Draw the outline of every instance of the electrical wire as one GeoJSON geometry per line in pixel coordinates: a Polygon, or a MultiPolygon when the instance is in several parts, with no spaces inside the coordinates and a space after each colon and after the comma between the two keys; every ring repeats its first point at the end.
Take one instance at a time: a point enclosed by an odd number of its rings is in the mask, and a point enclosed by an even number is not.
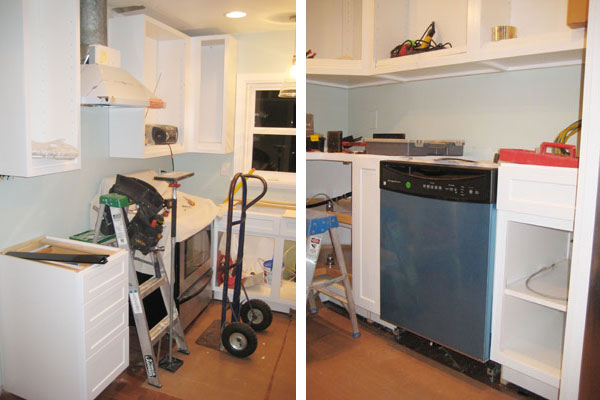
{"type": "Polygon", "coordinates": [[[175,171],[174,164],[174,158],[171,146],[169,143],[168,145],[170,152],[171,161],[172,167],[172,171],[175,171]]]}
{"type": "Polygon", "coordinates": [[[314,208],[328,203],[332,203],[343,199],[349,198],[352,196],[352,192],[348,192],[346,193],[341,195],[334,198],[330,198],[327,194],[323,193],[320,193],[313,196],[308,200],[307,199],[307,203],[320,196],[328,198],[327,199],[327,200],[311,204],[306,204],[306,208],[314,208]]]}
{"type": "Polygon", "coordinates": [[[525,283],[526,287],[532,292],[538,295],[551,299],[565,301],[568,299],[566,297],[549,295],[538,291],[534,289],[530,286],[530,282],[533,278],[546,271],[550,271],[554,269],[558,263],[558,261],[549,266],[543,267],[528,277],[525,283]]]}
{"type": "MultiPolygon", "coordinates": [[[[581,120],[577,120],[569,125],[558,134],[554,140],[554,143],[562,144],[566,144],[569,139],[574,135],[580,132],[581,128],[581,120]]],[[[566,154],[564,149],[555,148],[552,153],[559,154],[566,154]]]]}

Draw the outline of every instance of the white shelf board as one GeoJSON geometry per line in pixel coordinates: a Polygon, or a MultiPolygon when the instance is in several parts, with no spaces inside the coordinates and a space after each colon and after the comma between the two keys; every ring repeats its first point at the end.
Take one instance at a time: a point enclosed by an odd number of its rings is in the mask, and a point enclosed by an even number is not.
{"type": "Polygon", "coordinates": [[[377,60],[373,72],[359,75],[355,72],[349,72],[343,69],[327,68],[307,68],[307,82],[345,88],[352,88],[366,86],[374,86],[402,82],[491,73],[582,64],[584,43],[583,38],[578,35],[553,41],[554,35],[550,35],[548,42],[538,38],[534,40],[527,38],[490,42],[478,49],[466,52],[464,47],[441,50],[401,57],[377,60]]]}
{"type": "Polygon", "coordinates": [[[327,59],[321,59],[316,58],[312,59],[307,59],[306,62],[307,74],[338,74],[342,73],[348,75],[364,75],[366,71],[363,68],[363,64],[361,60],[327,59]]]}
{"type": "MultiPolygon", "coordinates": [[[[280,293],[280,298],[283,300],[287,300],[291,301],[295,303],[296,295],[296,282],[294,282],[287,280],[282,280],[281,284],[280,293]]],[[[295,309],[295,304],[293,308],[295,309]]]]}
{"type": "MultiPolygon", "coordinates": [[[[271,287],[267,284],[260,284],[249,287],[246,287],[246,291],[251,298],[258,296],[269,298],[271,294],[271,287]]],[[[223,291],[223,286],[222,284],[214,290],[219,292],[221,295],[223,291]]],[[[233,289],[229,288],[228,291],[230,295],[230,300],[233,295],[233,289]]]]}
{"type": "Polygon", "coordinates": [[[353,88],[384,85],[394,83],[396,83],[396,81],[376,76],[360,75],[344,75],[341,71],[336,74],[326,74],[322,73],[316,74],[311,71],[307,71],[307,83],[342,88],[353,88]]]}
{"type": "MultiPolygon", "coordinates": [[[[535,277],[530,282],[530,286],[538,292],[544,293],[556,297],[567,297],[569,267],[566,262],[558,263],[554,270],[546,271],[535,277]]],[[[533,292],[527,288],[525,283],[527,278],[523,278],[508,285],[505,289],[504,294],[515,297],[564,312],[566,312],[567,306],[567,301],[550,298],[533,292]]]]}
{"type": "Polygon", "coordinates": [[[501,358],[498,361],[509,367],[525,373],[530,376],[555,387],[559,387],[560,377],[561,352],[557,351],[551,351],[545,347],[539,346],[531,342],[522,342],[517,344],[513,343],[510,348],[503,349],[500,353],[501,358]],[[536,356],[534,357],[528,355],[534,349],[536,356]]]}

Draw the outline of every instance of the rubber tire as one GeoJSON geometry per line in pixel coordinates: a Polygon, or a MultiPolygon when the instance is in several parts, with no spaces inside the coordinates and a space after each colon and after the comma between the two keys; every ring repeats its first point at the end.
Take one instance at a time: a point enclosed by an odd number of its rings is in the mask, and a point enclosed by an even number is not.
{"type": "Polygon", "coordinates": [[[258,342],[256,334],[251,327],[242,322],[233,322],[225,327],[221,335],[221,341],[226,350],[232,355],[239,358],[244,358],[253,354],[257,347],[258,342]],[[246,344],[243,348],[237,349],[232,346],[230,339],[232,335],[241,335],[246,339],[246,344]]]}
{"type": "Polygon", "coordinates": [[[268,304],[261,300],[256,299],[252,299],[241,305],[240,311],[240,316],[243,322],[247,324],[256,331],[262,331],[268,328],[272,322],[273,316],[272,312],[268,304]],[[250,304],[252,307],[252,311],[255,313],[262,313],[262,320],[258,324],[251,320],[251,311],[250,304]]]}

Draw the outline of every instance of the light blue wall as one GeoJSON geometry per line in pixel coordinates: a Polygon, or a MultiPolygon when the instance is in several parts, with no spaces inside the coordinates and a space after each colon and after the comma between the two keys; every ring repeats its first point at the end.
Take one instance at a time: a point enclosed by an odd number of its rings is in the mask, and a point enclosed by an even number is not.
{"type": "Polygon", "coordinates": [[[348,116],[349,108],[349,91],[344,89],[308,84],[306,94],[306,112],[314,115],[314,126],[315,132],[326,135],[327,131],[334,130],[342,130],[347,136],[349,124],[348,116]]]}
{"type": "Polygon", "coordinates": [[[562,67],[490,74],[412,82],[353,89],[349,90],[313,85],[307,85],[307,110],[315,115],[315,127],[320,134],[335,129],[344,129],[344,134],[368,137],[377,132],[405,132],[408,139],[465,139],[465,156],[477,159],[489,160],[499,148],[516,148],[535,149],[543,141],[553,141],[558,132],[579,118],[582,68],[578,66],[562,67]],[[374,114],[377,118],[375,129],[374,114]]]}
{"type": "Polygon", "coordinates": [[[581,66],[541,69],[422,81],[350,90],[348,116],[350,133],[370,137],[375,132],[405,132],[408,139],[465,139],[465,155],[477,159],[491,159],[498,148],[517,148],[534,149],[543,141],[553,141],[558,132],[579,118],[581,66]],[[377,111],[377,129],[373,128],[372,114],[377,111]]]}

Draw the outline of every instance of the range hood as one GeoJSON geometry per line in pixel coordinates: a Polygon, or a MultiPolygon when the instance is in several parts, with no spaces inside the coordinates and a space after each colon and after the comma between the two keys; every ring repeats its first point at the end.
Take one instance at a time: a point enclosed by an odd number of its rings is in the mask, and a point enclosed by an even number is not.
{"type": "Polygon", "coordinates": [[[117,67],[101,64],[81,64],[81,105],[90,106],[111,106],[164,108],[164,103],[162,100],[154,98],[154,95],[149,90],[126,71],[117,67]]]}

